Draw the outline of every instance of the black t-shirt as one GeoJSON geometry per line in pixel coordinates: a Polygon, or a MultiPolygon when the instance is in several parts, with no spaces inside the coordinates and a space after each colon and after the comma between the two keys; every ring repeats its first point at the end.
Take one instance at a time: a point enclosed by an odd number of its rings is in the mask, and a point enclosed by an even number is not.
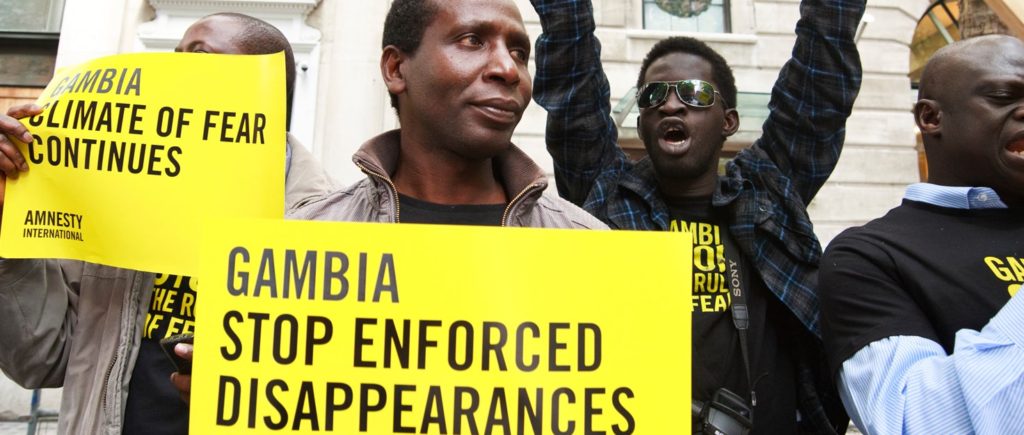
{"type": "Polygon", "coordinates": [[[475,225],[500,226],[506,204],[464,205],[447,205],[428,202],[400,194],[400,218],[403,223],[448,224],[457,225],[475,225]]]}
{"type": "Polygon", "coordinates": [[[131,376],[122,434],[188,434],[188,405],[181,400],[178,392],[170,382],[170,375],[176,369],[159,344],[162,338],[182,333],[193,332],[196,295],[196,279],[174,275],[157,274],[154,281],[153,296],[148,309],[137,359],[131,376]]]}
{"type": "MultiPolygon", "coordinates": [[[[793,355],[780,331],[792,325],[791,317],[778,300],[771,296],[756,270],[752,270],[750,261],[737,253],[727,252],[726,238],[731,238],[725,218],[713,212],[709,198],[667,200],[671,218],[670,231],[690,232],[694,243],[693,262],[692,325],[693,339],[692,385],[694,398],[708,402],[719,388],[726,388],[749,401],[750,385],[747,379],[738,332],[733,323],[726,262],[727,258],[739,256],[742,272],[747,277],[746,300],[750,314],[750,325],[747,331],[751,370],[758,402],[754,409],[754,434],[784,434],[796,432],[796,406],[795,368],[793,355]]],[[[729,246],[737,246],[730,241],[729,246]]]]}
{"type": "Polygon", "coordinates": [[[979,330],[1003,307],[1024,281],[1024,209],[964,210],[946,208],[905,200],[903,204],[864,226],[847,230],[831,242],[822,262],[819,281],[822,292],[822,325],[830,366],[836,374],[842,363],[870,343],[891,336],[918,336],[940,343],[947,353],[952,353],[956,331],[964,328],[979,330]]]}

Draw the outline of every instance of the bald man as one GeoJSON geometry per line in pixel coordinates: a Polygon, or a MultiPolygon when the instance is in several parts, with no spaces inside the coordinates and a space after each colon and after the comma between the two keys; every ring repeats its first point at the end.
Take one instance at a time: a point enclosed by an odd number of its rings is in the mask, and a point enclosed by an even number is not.
{"type": "MultiPolygon", "coordinates": [[[[0,367],[13,380],[27,388],[64,387],[58,431],[63,434],[188,434],[188,404],[178,396],[188,391],[189,377],[175,374],[174,384],[170,378],[175,369],[159,345],[160,338],[192,330],[196,300],[196,281],[190,277],[128,270],[75,261],[39,260],[0,260],[0,367]]],[[[294,62],[289,44],[282,32],[265,22],[242,14],[222,13],[202,18],[189,28],[175,51],[235,54],[264,54],[286,52],[288,97],[290,101],[294,79],[294,62]]],[[[304,148],[289,134],[285,172],[285,210],[294,208],[331,189],[335,185],[304,148]]],[[[0,114],[0,170],[13,176],[27,168],[25,161],[6,135],[31,141],[24,127],[15,119],[40,113],[39,107],[30,105],[12,108],[6,116],[0,114]]],[[[191,346],[179,345],[182,356],[191,357],[191,346]]]]}
{"type": "Polygon", "coordinates": [[[929,182],[909,186],[901,206],[862,227],[847,230],[832,241],[822,261],[820,276],[823,328],[826,347],[846,409],[856,424],[867,434],[919,433],[923,434],[1024,433],[1024,298],[1016,295],[1024,281],[1024,43],[1010,36],[986,36],[959,42],[939,50],[925,68],[914,113],[927,152],[929,182]]]}

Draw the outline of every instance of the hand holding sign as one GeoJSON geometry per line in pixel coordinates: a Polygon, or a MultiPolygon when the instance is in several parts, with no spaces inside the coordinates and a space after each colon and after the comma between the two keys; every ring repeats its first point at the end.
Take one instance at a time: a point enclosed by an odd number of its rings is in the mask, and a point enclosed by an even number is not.
{"type": "Polygon", "coordinates": [[[0,170],[11,175],[32,165],[32,173],[8,181],[4,206],[6,222],[0,229],[0,256],[7,258],[53,258],[72,259],[124,268],[187,275],[196,274],[197,233],[202,216],[226,216],[279,218],[283,216],[285,132],[284,54],[238,56],[184,53],[138,53],[105,57],[57,72],[34,106],[18,107],[0,119],[0,170]]]}
{"type": "MultiPolygon", "coordinates": [[[[190,403],[191,374],[185,374],[174,372],[170,378],[171,382],[178,391],[183,402],[190,403]]],[[[177,357],[187,361],[192,361],[193,357],[193,345],[189,343],[178,343],[174,346],[173,351],[177,357]]]]}
{"type": "Polygon", "coordinates": [[[7,177],[16,178],[20,172],[28,170],[28,165],[20,151],[11,138],[16,138],[24,142],[30,142],[33,138],[25,127],[18,119],[36,115],[43,110],[39,106],[32,104],[26,104],[11,107],[6,115],[0,114],[0,215],[1,217],[5,199],[7,177]]]}
{"type": "MultiPolygon", "coordinates": [[[[26,128],[18,119],[36,115],[42,112],[42,108],[34,104],[27,104],[10,107],[5,115],[0,114],[0,151],[0,169],[6,177],[16,178],[19,172],[28,171],[28,165],[20,150],[10,139],[12,137],[26,143],[31,142],[33,138],[26,128]]],[[[2,204],[2,196],[0,196],[0,204],[2,204]]]]}

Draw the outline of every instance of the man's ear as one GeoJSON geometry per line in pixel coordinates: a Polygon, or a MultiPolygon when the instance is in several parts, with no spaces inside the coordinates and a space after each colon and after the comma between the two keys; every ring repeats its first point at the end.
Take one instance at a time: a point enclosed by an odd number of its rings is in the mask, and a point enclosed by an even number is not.
{"type": "Polygon", "coordinates": [[[388,45],[383,49],[380,62],[380,66],[382,77],[390,94],[399,95],[406,89],[406,84],[404,77],[403,67],[406,56],[401,50],[392,45],[388,45]]]}
{"type": "Polygon", "coordinates": [[[740,124],[738,113],[737,109],[726,109],[724,118],[724,122],[722,131],[723,137],[727,137],[731,136],[737,132],[740,124]]]}
{"type": "Polygon", "coordinates": [[[936,100],[921,99],[914,105],[914,113],[915,121],[923,135],[937,135],[941,133],[941,119],[942,113],[940,104],[936,100]]]}

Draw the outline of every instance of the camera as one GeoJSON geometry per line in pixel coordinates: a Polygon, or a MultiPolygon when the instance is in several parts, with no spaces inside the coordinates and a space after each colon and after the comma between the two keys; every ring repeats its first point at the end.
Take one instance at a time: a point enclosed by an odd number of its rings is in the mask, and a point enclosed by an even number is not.
{"type": "Polygon", "coordinates": [[[711,401],[703,403],[700,407],[700,412],[695,415],[696,420],[694,425],[695,433],[710,435],[748,435],[753,425],[753,413],[747,401],[738,395],[724,388],[719,388],[714,394],[711,401]]]}

